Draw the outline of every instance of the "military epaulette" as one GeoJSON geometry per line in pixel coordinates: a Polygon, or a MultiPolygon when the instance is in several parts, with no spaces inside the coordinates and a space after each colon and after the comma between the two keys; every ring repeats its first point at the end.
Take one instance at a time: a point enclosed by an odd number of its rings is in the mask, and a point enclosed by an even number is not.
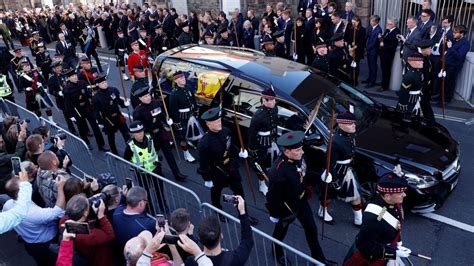
{"type": "Polygon", "coordinates": [[[281,159],[277,164],[275,168],[277,170],[279,170],[279,168],[284,161],[284,159],[281,159]]]}

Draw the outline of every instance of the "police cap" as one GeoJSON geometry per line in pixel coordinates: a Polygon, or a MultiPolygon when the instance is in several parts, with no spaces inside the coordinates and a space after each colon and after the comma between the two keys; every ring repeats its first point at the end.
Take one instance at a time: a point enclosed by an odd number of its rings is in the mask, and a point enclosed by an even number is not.
{"type": "Polygon", "coordinates": [[[131,122],[129,126],[130,133],[137,133],[143,131],[144,131],[144,127],[142,122],[138,120],[135,120],[131,122]]]}

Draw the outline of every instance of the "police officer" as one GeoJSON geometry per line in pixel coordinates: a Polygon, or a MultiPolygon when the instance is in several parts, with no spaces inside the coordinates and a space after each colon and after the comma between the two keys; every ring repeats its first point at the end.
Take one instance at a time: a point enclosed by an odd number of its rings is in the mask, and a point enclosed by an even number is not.
{"type": "Polygon", "coordinates": [[[81,58],[80,63],[80,68],[78,71],[78,79],[87,83],[87,87],[91,93],[95,91],[96,87],[96,81],[95,81],[99,73],[99,72],[96,68],[91,66],[91,63],[89,58],[85,56],[81,58]]]}
{"type": "Polygon", "coordinates": [[[45,90],[46,82],[42,76],[37,69],[31,69],[29,60],[23,60],[21,63],[22,67],[22,71],[19,80],[19,87],[22,91],[25,90],[26,108],[30,111],[34,112],[37,116],[41,116],[41,109],[46,108],[46,114],[50,122],[54,123],[51,108],[53,105],[51,100],[47,94],[45,90]]]}
{"type": "Polygon", "coordinates": [[[93,103],[95,115],[100,127],[103,127],[104,131],[108,138],[109,147],[114,154],[118,155],[117,149],[115,143],[115,133],[119,130],[126,143],[130,138],[125,118],[122,114],[120,108],[127,108],[130,104],[129,100],[124,101],[120,98],[120,94],[117,88],[113,87],[109,87],[106,78],[108,77],[104,74],[101,74],[97,77],[96,82],[98,89],[93,98],[93,103]]]}
{"type": "MultiPolygon", "coordinates": [[[[264,172],[270,167],[272,163],[276,158],[279,152],[278,148],[275,142],[277,137],[278,108],[276,106],[276,95],[273,89],[273,85],[262,91],[261,102],[261,106],[253,115],[250,123],[249,132],[249,139],[248,146],[251,156],[255,162],[258,163],[264,172]]],[[[259,191],[266,195],[268,188],[265,182],[265,176],[257,168],[257,176],[259,180],[259,191]]]]}
{"type": "Polygon", "coordinates": [[[417,45],[420,49],[421,53],[423,56],[423,70],[422,68],[423,76],[423,81],[421,97],[420,102],[420,107],[424,118],[428,121],[432,123],[436,122],[432,108],[430,103],[433,87],[433,78],[431,78],[433,75],[433,70],[431,62],[430,57],[432,51],[431,49],[432,41],[427,39],[420,41],[417,45]]]}
{"type": "Polygon", "coordinates": [[[54,61],[51,66],[52,70],[52,74],[48,80],[48,89],[50,94],[55,96],[56,104],[59,109],[62,110],[68,129],[72,134],[76,134],[76,130],[71,120],[66,117],[64,109],[65,110],[63,90],[65,85],[67,81],[67,77],[62,73],[63,67],[60,61],[54,61]]]}
{"type": "MultiPolygon", "coordinates": [[[[159,158],[154,146],[155,146],[152,138],[149,134],[145,134],[144,129],[145,129],[141,121],[136,120],[130,123],[130,132],[132,136],[132,139],[128,140],[125,148],[124,157],[125,160],[130,161],[136,165],[160,176],[162,176],[162,169],[160,161],[159,163],[159,158]]],[[[137,178],[140,186],[144,187],[148,191],[150,191],[150,184],[152,184],[155,191],[159,206],[162,211],[166,213],[169,212],[164,195],[164,188],[162,180],[141,172],[136,171],[137,178]]],[[[149,203],[152,204],[153,200],[149,203]]],[[[153,195],[151,192],[149,195],[153,195]]]]}
{"type": "Polygon", "coordinates": [[[183,45],[193,43],[193,33],[191,32],[190,31],[189,21],[185,20],[184,22],[180,23],[180,26],[183,32],[182,32],[178,38],[178,43],[179,45],[183,45]]]}
{"type": "Polygon", "coordinates": [[[118,28],[117,32],[118,38],[115,42],[115,46],[114,46],[116,58],[117,58],[117,66],[120,66],[122,71],[122,78],[125,80],[129,80],[129,78],[125,73],[125,55],[130,51],[129,42],[129,38],[125,37],[123,32],[121,28],[118,28]]]}
{"type": "Polygon", "coordinates": [[[276,32],[272,35],[275,40],[276,38],[276,43],[274,47],[274,52],[277,57],[280,57],[286,59],[290,59],[290,57],[288,53],[287,55],[287,50],[285,42],[285,31],[283,30],[281,30],[276,32]]]}
{"type": "Polygon", "coordinates": [[[185,75],[182,71],[177,71],[172,75],[176,86],[174,87],[169,99],[170,115],[175,123],[173,126],[176,130],[184,156],[185,160],[191,163],[195,161],[195,159],[188,150],[187,137],[188,139],[187,133],[193,132],[192,127],[194,126],[189,123],[191,118],[197,110],[195,97],[193,91],[187,83],[185,75]]]}
{"type": "Polygon", "coordinates": [[[423,63],[424,59],[422,55],[418,53],[415,53],[407,57],[407,63],[406,70],[403,76],[400,90],[398,94],[399,96],[399,100],[397,106],[398,111],[404,115],[404,119],[410,120],[412,114],[419,115],[420,111],[420,100],[421,92],[423,84],[423,63]]]}
{"type": "Polygon", "coordinates": [[[181,181],[185,181],[186,176],[181,173],[176,163],[175,157],[172,153],[168,135],[165,129],[164,125],[170,126],[173,124],[173,120],[166,117],[162,109],[160,102],[157,100],[152,99],[148,84],[135,92],[136,97],[138,97],[141,103],[136,107],[133,113],[133,119],[136,120],[142,121],[145,128],[145,132],[149,134],[152,137],[156,151],[161,149],[176,180],[181,181]]]}
{"type": "Polygon", "coordinates": [[[149,86],[149,83],[148,78],[145,73],[144,69],[142,65],[137,65],[133,67],[134,71],[135,79],[130,92],[131,96],[131,104],[133,109],[135,109],[140,103],[140,101],[136,93],[141,88],[149,86]]]}
{"type": "MultiPolygon", "coordinates": [[[[199,154],[199,164],[198,173],[201,174],[205,182],[205,186],[211,188],[211,202],[216,208],[223,209],[220,202],[222,190],[228,186],[232,191],[234,195],[240,195],[244,198],[244,193],[241,181],[241,177],[238,169],[239,165],[237,160],[237,156],[241,158],[247,158],[249,154],[245,151],[239,151],[232,143],[230,129],[222,127],[221,115],[221,111],[219,107],[215,107],[208,110],[201,115],[201,119],[206,122],[206,124],[209,129],[200,141],[198,146],[199,154]]],[[[249,216],[251,224],[257,224],[258,220],[249,216]]],[[[219,218],[224,222],[227,220],[223,217],[219,218]]]]}
{"type": "Polygon", "coordinates": [[[402,246],[401,231],[403,220],[402,204],[408,184],[405,178],[400,177],[393,173],[388,173],[381,177],[377,185],[377,194],[375,199],[368,205],[364,211],[362,226],[356,238],[345,259],[344,265],[367,265],[368,262],[371,265],[404,265],[400,258],[406,258],[411,255],[411,250],[402,246]]]}
{"type": "Polygon", "coordinates": [[[350,57],[348,49],[344,46],[344,33],[336,33],[330,40],[333,44],[333,49],[329,52],[328,57],[330,70],[329,73],[342,81],[349,83],[347,84],[352,84],[351,73],[351,69],[350,69],[352,58],[350,57]]]}
{"type": "Polygon", "coordinates": [[[275,56],[274,47],[275,47],[274,42],[271,36],[272,35],[266,34],[262,37],[261,43],[262,47],[262,52],[264,52],[266,56],[275,56]]]}
{"type": "Polygon", "coordinates": [[[330,69],[329,59],[328,58],[327,53],[328,55],[328,50],[327,46],[324,42],[321,42],[317,43],[314,49],[315,49],[316,55],[314,60],[312,63],[312,67],[313,67],[323,72],[328,73],[329,73],[330,69]]]}
{"type": "Polygon", "coordinates": [[[37,66],[41,69],[42,74],[46,81],[47,79],[48,81],[51,71],[51,67],[52,59],[51,59],[49,51],[45,50],[44,42],[43,44],[42,42],[37,44],[37,50],[36,55],[35,57],[37,66]]]}
{"type": "MultiPolygon", "coordinates": [[[[313,258],[326,264],[332,264],[326,258],[318,241],[317,227],[313,217],[312,209],[309,204],[306,192],[306,188],[309,183],[313,183],[306,174],[306,164],[303,157],[303,145],[304,133],[301,131],[290,131],[277,139],[277,144],[282,147],[283,151],[279,158],[273,165],[269,172],[270,185],[269,190],[266,196],[267,200],[266,206],[269,211],[271,221],[276,224],[272,236],[278,240],[283,241],[287,233],[289,226],[297,217],[305,231],[306,238],[313,258]]],[[[274,245],[274,250],[278,263],[286,265],[291,263],[285,258],[282,248],[278,245],[274,245]]]]}
{"type": "Polygon", "coordinates": [[[8,100],[12,102],[16,102],[15,101],[13,93],[13,90],[11,86],[7,81],[7,77],[8,73],[6,75],[2,73],[0,73],[0,98],[8,100]]]}
{"type": "Polygon", "coordinates": [[[321,177],[322,181],[329,184],[327,198],[326,202],[324,202],[324,193],[321,193],[321,205],[318,211],[318,216],[324,219],[325,223],[334,224],[334,220],[327,211],[330,200],[338,198],[346,202],[350,202],[353,210],[354,218],[354,225],[359,227],[362,223],[362,207],[358,186],[352,166],[356,145],[355,141],[356,123],[356,117],[351,113],[346,111],[337,115],[336,120],[338,126],[334,134],[333,138],[330,161],[330,174],[327,176],[325,170],[321,177]]]}
{"type": "Polygon", "coordinates": [[[93,131],[99,150],[105,152],[109,150],[104,147],[104,139],[93,114],[93,109],[91,95],[87,88],[87,82],[79,80],[75,70],[71,70],[65,74],[68,76],[68,83],[63,91],[65,106],[65,114],[72,122],[76,122],[78,127],[80,137],[87,144],[89,149],[92,150],[88,137],[88,129],[87,122],[88,122],[93,131]]]}

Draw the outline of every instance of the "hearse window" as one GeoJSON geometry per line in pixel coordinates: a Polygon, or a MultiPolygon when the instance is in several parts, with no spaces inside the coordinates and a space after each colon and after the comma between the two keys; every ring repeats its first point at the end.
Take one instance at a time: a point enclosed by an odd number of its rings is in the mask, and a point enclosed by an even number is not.
{"type": "Polygon", "coordinates": [[[246,115],[250,117],[257,111],[257,108],[261,106],[260,99],[261,98],[260,94],[248,92],[243,87],[233,85],[231,89],[228,97],[224,98],[224,107],[232,110],[233,106],[232,105],[234,102],[236,106],[236,111],[241,114],[246,115]]]}
{"type": "Polygon", "coordinates": [[[202,65],[184,61],[172,59],[168,59],[163,63],[159,73],[161,79],[161,86],[164,91],[171,93],[174,83],[172,75],[177,71],[181,71],[185,73],[187,82],[193,89],[197,101],[201,104],[210,105],[219,90],[225,82],[230,73],[225,71],[202,65]]]}

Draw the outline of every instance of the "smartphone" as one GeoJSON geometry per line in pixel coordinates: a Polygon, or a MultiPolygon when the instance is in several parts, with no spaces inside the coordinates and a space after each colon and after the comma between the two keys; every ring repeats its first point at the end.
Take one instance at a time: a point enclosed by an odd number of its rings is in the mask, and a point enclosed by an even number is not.
{"type": "Polygon", "coordinates": [[[21,159],[18,157],[13,157],[11,158],[12,168],[13,172],[14,170],[14,175],[18,176],[20,174],[21,170],[21,159]]]}
{"type": "Polygon", "coordinates": [[[89,225],[87,222],[83,222],[67,221],[69,222],[65,222],[65,226],[68,233],[83,234],[90,234],[90,230],[89,225]]]}
{"type": "Polygon", "coordinates": [[[226,203],[234,204],[238,204],[238,198],[232,195],[224,194],[222,196],[223,201],[226,203]]]}
{"type": "Polygon", "coordinates": [[[165,218],[163,214],[157,214],[156,217],[158,227],[163,228],[165,227],[166,222],[165,218]]]}
{"type": "Polygon", "coordinates": [[[164,235],[162,242],[162,243],[167,244],[171,244],[176,245],[178,241],[179,240],[180,240],[179,236],[175,235],[164,235]]]}
{"type": "Polygon", "coordinates": [[[86,174],[84,174],[84,179],[89,183],[93,182],[93,178],[90,176],[86,174]]]}
{"type": "Polygon", "coordinates": [[[131,189],[133,185],[132,180],[131,178],[126,178],[126,186],[129,191],[131,189]]]}

